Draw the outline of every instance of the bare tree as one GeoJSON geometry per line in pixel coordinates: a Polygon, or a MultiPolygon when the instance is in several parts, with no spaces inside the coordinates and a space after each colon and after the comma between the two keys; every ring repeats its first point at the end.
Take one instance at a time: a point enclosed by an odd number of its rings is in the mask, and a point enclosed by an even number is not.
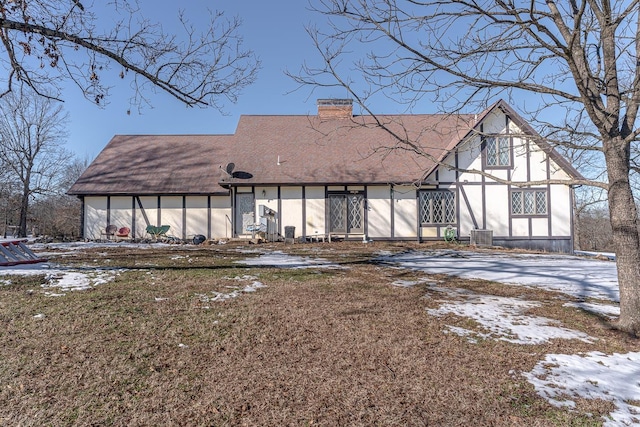
{"type": "Polygon", "coordinates": [[[586,208],[581,211],[579,219],[581,225],[578,231],[580,235],[579,237],[583,243],[582,250],[593,251],[610,251],[612,248],[612,242],[611,223],[609,217],[608,210],[600,206],[592,206],[586,208]]]}
{"type": "Polygon", "coordinates": [[[618,271],[621,313],[617,327],[632,334],[640,334],[640,243],[637,224],[637,212],[629,177],[638,151],[638,111],[640,107],[640,1],[548,0],[443,1],[417,0],[316,0],[311,5],[329,19],[329,30],[308,29],[323,60],[319,66],[306,65],[296,77],[300,84],[344,87],[365,109],[370,97],[387,96],[413,107],[421,102],[435,102],[445,113],[483,107],[499,96],[518,106],[550,142],[578,150],[601,153],[606,173],[603,180],[583,180],[566,183],[594,185],[606,190],[618,271]],[[365,56],[353,59],[354,44],[370,48],[365,56]],[[346,73],[355,70],[362,80],[349,80],[346,73]]]}
{"type": "Polygon", "coordinates": [[[0,225],[2,229],[0,236],[5,237],[12,235],[14,230],[8,228],[15,223],[15,203],[18,185],[13,174],[11,174],[9,170],[0,157],[0,214],[2,218],[2,222],[0,225]]]}
{"type": "Polygon", "coordinates": [[[74,196],[67,195],[66,192],[90,164],[90,159],[80,159],[75,157],[67,160],[65,169],[62,173],[56,187],[42,197],[38,197],[34,202],[32,208],[32,226],[46,239],[73,239],[81,236],[82,205],[79,199],[74,196]]]}
{"type": "Polygon", "coordinates": [[[212,13],[209,24],[199,33],[180,13],[178,26],[184,30],[183,36],[165,33],[160,25],[144,19],[136,1],[114,0],[99,6],[84,7],[79,0],[2,0],[0,4],[0,35],[6,86],[0,93],[10,92],[17,82],[28,85],[39,95],[58,99],[62,98],[60,82],[70,80],[78,86],[86,98],[97,104],[103,104],[109,91],[109,82],[116,76],[127,80],[133,89],[132,104],[139,105],[146,102],[145,89],[158,89],[166,92],[189,106],[211,106],[221,109],[224,99],[234,102],[242,88],[254,82],[259,63],[253,53],[242,49],[242,40],[238,33],[240,19],[227,20],[222,13],[212,13]],[[120,20],[112,22],[106,15],[121,16],[120,20]]]}
{"type": "Polygon", "coordinates": [[[61,144],[66,136],[65,127],[67,116],[59,102],[30,93],[21,95],[12,93],[0,99],[0,162],[14,180],[19,184],[20,211],[18,229],[18,236],[23,237],[27,236],[27,222],[30,198],[38,194],[42,194],[59,187],[59,182],[66,168],[70,155],[61,144]]]}

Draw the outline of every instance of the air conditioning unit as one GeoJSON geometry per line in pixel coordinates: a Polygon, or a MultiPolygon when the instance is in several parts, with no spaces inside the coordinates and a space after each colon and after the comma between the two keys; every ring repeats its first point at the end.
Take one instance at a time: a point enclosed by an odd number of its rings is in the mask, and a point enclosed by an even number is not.
{"type": "Polygon", "coordinates": [[[493,246],[493,230],[488,230],[472,229],[470,232],[470,245],[481,246],[493,246]]]}

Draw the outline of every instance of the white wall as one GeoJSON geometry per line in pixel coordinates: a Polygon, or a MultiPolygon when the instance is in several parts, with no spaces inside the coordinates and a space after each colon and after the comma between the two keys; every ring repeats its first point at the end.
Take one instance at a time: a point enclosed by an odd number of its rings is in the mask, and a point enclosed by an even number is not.
{"type": "Polygon", "coordinates": [[[459,195],[457,202],[460,209],[460,213],[459,236],[469,236],[471,230],[476,228],[476,226],[473,221],[474,217],[477,223],[477,228],[481,228],[483,227],[482,200],[482,187],[479,185],[465,185],[461,184],[463,188],[459,191],[459,195]],[[463,189],[466,196],[473,214],[473,218],[466,203],[463,194],[463,189]]]}
{"type": "Polygon", "coordinates": [[[531,144],[530,155],[531,181],[547,180],[547,154],[541,150],[533,143],[531,144]]]}
{"type": "MultiPolygon", "coordinates": [[[[458,160],[459,168],[470,170],[482,170],[481,142],[481,138],[477,136],[469,139],[461,144],[458,149],[458,160]]],[[[471,183],[476,182],[482,182],[482,176],[478,174],[466,172],[459,174],[459,181],[462,182],[466,181],[471,183]]],[[[452,164],[451,161],[451,156],[449,156],[447,161],[452,164]]]]}
{"type": "Polygon", "coordinates": [[[369,186],[367,189],[367,200],[366,204],[367,210],[368,228],[366,231],[370,238],[391,238],[391,207],[390,194],[391,190],[390,186],[369,186]]]}
{"type": "Polygon", "coordinates": [[[186,239],[192,239],[194,235],[199,234],[206,236],[208,235],[208,196],[186,196],[186,239]]]}
{"type": "MultiPolygon", "coordinates": [[[[512,221],[512,235],[515,237],[525,237],[529,236],[529,218],[514,218],[512,221]]],[[[494,231],[494,238],[496,234],[494,231]]]]}
{"type": "Polygon", "coordinates": [[[215,239],[227,238],[231,238],[231,223],[232,219],[231,200],[231,196],[211,196],[211,237],[215,239]]]}
{"type": "MultiPolygon", "coordinates": [[[[139,198],[150,225],[158,226],[162,224],[157,224],[158,207],[158,200],[157,196],[140,196],[139,198]]],[[[146,232],[147,225],[142,211],[138,203],[136,201],[136,225],[135,229],[136,233],[135,238],[148,238],[149,236],[146,232]]]]}
{"type": "Polygon", "coordinates": [[[307,235],[321,234],[325,234],[325,188],[320,186],[316,187],[310,187],[305,188],[306,214],[306,229],[307,235]]]}
{"type": "Polygon", "coordinates": [[[132,225],[132,197],[128,196],[112,196],[110,200],[110,223],[117,226],[118,228],[127,227],[131,229],[132,225]]]}
{"type": "Polygon", "coordinates": [[[303,230],[303,212],[302,187],[281,187],[281,229],[284,234],[284,227],[291,226],[295,227],[295,236],[302,236],[303,230]]]}
{"type": "Polygon", "coordinates": [[[183,224],[182,216],[183,214],[182,203],[182,196],[161,196],[161,225],[169,225],[170,228],[166,235],[182,238],[183,224]]]}
{"type": "Polygon", "coordinates": [[[393,203],[394,215],[395,231],[394,238],[417,238],[418,210],[418,206],[416,197],[416,189],[411,186],[394,186],[394,199],[393,203]]]}
{"type": "Polygon", "coordinates": [[[570,190],[567,186],[559,185],[552,185],[550,191],[550,201],[552,212],[552,232],[554,236],[571,236],[571,205],[570,190]]]}
{"type": "Polygon", "coordinates": [[[107,196],[101,197],[85,197],[84,200],[85,205],[84,210],[84,237],[87,239],[99,239],[102,232],[105,231],[107,224],[107,196]]]}
{"type": "Polygon", "coordinates": [[[486,205],[486,229],[493,230],[493,236],[509,236],[509,196],[508,187],[505,185],[487,185],[485,189],[486,205]]]}
{"type": "Polygon", "coordinates": [[[549,236],[548,227],[548,218],[531,218],[532,226],[532,236],[537,236],[544,237],[549,236]]]}

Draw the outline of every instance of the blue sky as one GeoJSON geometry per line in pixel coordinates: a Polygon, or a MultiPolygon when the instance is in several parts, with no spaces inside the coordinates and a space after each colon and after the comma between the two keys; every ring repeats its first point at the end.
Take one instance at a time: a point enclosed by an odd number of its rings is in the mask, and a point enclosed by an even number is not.
{"type": "Polygon", "coordinates": [[[140,114],[133,110],[130,115],[125,114],[129,107],[128,99],[131,93],[127,84],[113,88],[106,107],[100,108],[85,100],[78,89],[70,86],[64,95],[65,109],[70,115],[67,148],[81,158],[93,159],[115,134],[215,134],[234,133],[240,114],[302,114],[315,113],[315,98],[336,97],[345,97],[346,93],[337,89],[326,89],[312,93],[310,88],[294,91],[297,85],[283,73],[285,69],[296,71],[305,60],[312,61],[318,58],[310,39],[305,31],[305,25],[313,22],[320,24],[325,17],[309,12],[306,0],[282,0],[271,2],[248,0],[221,0],[217,1],[193,0],[186,2],[174,2],[166,0],[139,0],[145,17],[162,23],[167,32],[178,23],[177,16],[178,9],[182,8],[193,23],[199,24],[198,18],[207,15],[207,9],[223,10],[228,16],[239,16],[243,22],[241,29],[245,47],[254,51],[259,57],[262,63],[257,82],[245,89],[237,104],[226,104],[226,116],[214,109],[187,108],[178,101],[163,93],[149,94],[153,108],[144,108],[140,114]]]}

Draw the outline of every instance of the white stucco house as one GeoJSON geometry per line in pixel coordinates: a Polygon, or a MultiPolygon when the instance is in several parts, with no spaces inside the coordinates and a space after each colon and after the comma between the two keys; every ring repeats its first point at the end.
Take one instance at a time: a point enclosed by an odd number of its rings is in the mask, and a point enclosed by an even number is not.
{"type": "Polygon", "coordinates": [[[198,234],[211,238],[249,237],[265,206],[273,211],[277,234],[284,235],[287,228],[299,238],[325,236],[348,239],[399,240],[424,241],[442,239],[448,226],[462,241],[491,238],[494,245],[567,252],[573,248],[572,180],[581,175],[502,100],[476,115],[353,115],[351,100],[318,100],[318,115],[241,116],[234,135],[115,135],[68,192],[83,201],[82,231],[85,239],[98,239],[106,226],[129,227],[134,238],[145,238],[147,225],[169,225],[173,236],[187,240],[198,234]]]}

